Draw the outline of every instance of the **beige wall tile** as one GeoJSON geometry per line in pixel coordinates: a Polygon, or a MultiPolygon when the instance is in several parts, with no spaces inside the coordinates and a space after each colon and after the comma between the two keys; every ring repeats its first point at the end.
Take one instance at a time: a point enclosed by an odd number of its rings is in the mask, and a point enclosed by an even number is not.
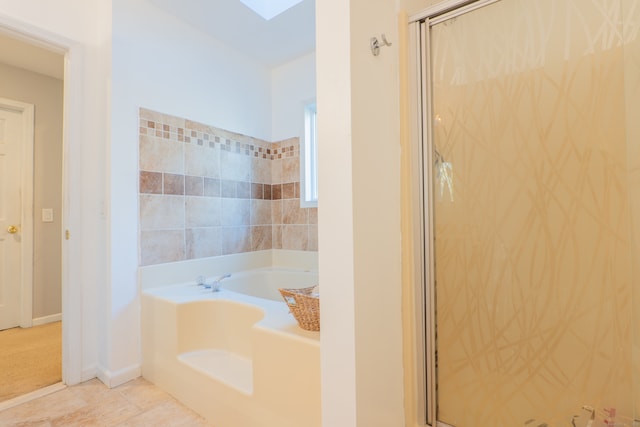
{"type": "Polygon", "coordinates": [[[277,150],[279,151],[281,149],[282,143],[281,141],[276,141],[271,144],[270,147],[273,150],[277,150]]]}
{"type": "Polygon", "coordinates": [[[251,197],[251,183],[249,182],[240,181],[236,181],[235,186],[236,184],[236,197],[239,198],[243,198],[250,199],[251,197]]]}
{"type": "Polygon", "coordinates": [[[185,119],[185,129],[190,130],[188,131],[194,130],[203,133],[211,134],[215,135],[219,135],[218,129],[212,126],[193,121],[191,120],[185,119]]]}
{"type": "Polygon", "coordinates": [[[186,229],[186,255],[187,259],[192,259],[215,256],[218,256],[222,254],[222,246],[221,231],[220,227],[209,227],[205,228],[190,228],[186,229]]]}
{"type": "Polygon", "coordinates": [[[309,214],[309,224],[318,224],[318,208],[308,208],[309,214]]]}
{"type": "Polygon", "coordinates": [[[193,143],[185,143],[185,172],[187,175],[200,176],[212,178],[220,178],[220,152],[219,148],[212,148],[207,145],[200,146],[193,143]]]}
{"type": "Polygon", "coordinates": [[[282,183],[296,182],[300,182],[299,158],[296,156],[294,157],[289,157],[282,160],[282,183]]]}
{"type": "Polygon", "coordinates": [[[295,183],[291,182],[287,183],[282,184],[282,198],[285,199],[291,199],[296,197],[295,193],[295,183]]]}
{"type": "Polygon", "coordinates": [[[300,150],[299,149],[299,138],[295,137],[292,137],[278,142],[278,144],[281,148],[293,146],[296,151],[300,150]]]}
{"type": "Polygon", "coordinates": [[[283,222],[283,201],[281,200],[272,200],[271,203],[271,207],[272,223],[275,224],[282,224],[283,222]]]}
{"type": "Polygon", "coordinates": [[[140,239],[141,265],[149,265],[185,260],[185,233],[184,228],[176,230],[154,230],[142,231],[140,239]]]}
{"type": "Polygon", "coordinates": [[[231,147],[235,147],[235,142],[239,142],[242,144],[255,144],[257,140],[255,138],[245,135],[218,128],[214,128],[214,133],[220,137],[221,141],[225,142],[225,144],[228,139],[231,143],[231,147]]]}
{"type": "Polygon", "coordinates": [[[272,170],[271,165],[272,161],[269,159],[264,159],[260,157],[252,157],[252,182],[259,183],[267,184],[271,184],[272,180],[272,170]]]}
{"type": "Polygon", "coordinates": [[[252,169],[252,161],[251,157],[241,153],[236,153],[223,150],[220,153],[220,177],[223,179],[248,182],[251,182],[252,174],[251,167],[252,169]]]}
{"type": "Polygon", "coordinates": [[[282,226],[282,249],[299,250],[308,250],[308,225],[292,225],[286,224],[282,226]]]}
{"type": "Polygon", "coordinates": [[[185,176],[185,194],[193,196],[204,196],[204,178],[200,176],[185,176]]]}
{"type": "Polygon", "coordinates": [[[272,201],[268,200],[251,200],[251,225],[263,225],[272,224],[272,201]]]}
{"type": "Polygon", "coordinates": [[[236,181],[228,180],[221,180],[221,197],[228,198],[236,198],[236,181]]]}
{"type": "Polygon", "coordinates": [[[139,176],[139,193],[156,194],[163,194],[163,174],[158,172],[154,172],[140,171],[139,176]]]}
{"type": "Polygon", "coordinates": [[[283,226],[281,225],[275,225],[275,223],[272,227],[272,248],[275,249],[281,249],[283,248],[282,241],[282,230],[283,226]]]}
{"type": "Polygon", "coordinates": [[[300,207],[300,203],[299,199],[289,199],[287,200],[283,200],[283,215],[282,224],[308,224],[308,209],[304,209],[300,207]]]}
{"type": "Polygon", "coordinates": [[[283,181],[283,160],[279,159],[276,159],[271,161],[271,183],[274,184],[281,184],[283,181]]]}
{"type": "Polygon", "coordinates": [[[185,203],[185,224],[187,228],[196,227],[206,227],[217,226],[221,224],[221,199],[212,197],[195,197],[187,196],[185,203]]]}
{"type": "Polygon", "coordinates": [[[204,178],[204,195],[208,197],[221,197],[221,183],[220,179],[212,178],[204,178]]]}
{"type": "Polygon", "coordinates": [[[176,142],[165,140],[151,136],[141,135],[139,147],[140,151],[139,166],[141,170],[182,174],[184,173],[183,144],[176,142]]]}
{"type": "Polygon", "coordinates": [[[251,199],[260,199],[264,200],[265,198],[265,193],[264,189],[266,185],[267,188],[271,186],[267,184],[267,185],[260,183],[251,183],[251,199]]]}
{"type": "Polygon", "coordinates": [[[222,198],[221,215],[221,225],[228,226],[249,225],[250,221],[251,201],[246,199],[238,199],[222,198]]]}
{"type": "Polygon", "coordinates": [[[271,187],[271,199],[274,200],[279,200],[283,198],[282,184],[273,184],[271,187]]]}
{"type": "Polygon", "coordinates": [[[185,179],[184,175],[165,173],[163,176],[163,193],[166,195],[184,195],[185,191],[185,179]]]}
{"type": "Polygon", "coordinates": [[[251,251],[251,227],[247,226],[240,226],[236,227],[222,227],[222,255],[237,253],[247,252],[251,251]]]}
{"type": "Polygon", "coordinates": [[[308,231],[309,235],[308,248],[309,251],[318,251],[318,226],[316,225],[309,225],[309,229],[308,231]]]}
{"type": "Polygon", "coordinates": [[[251,226],[252,236],[252,244],[251,251],[267,250],[272,248],[272,243],[273,233],[271,225],[251,226]]]}
{"type": "Polygon", "coordinates": [[[140,229],[143,230],[181,228],[185,226],[185,200],[184,196],[150,195],[139,195],[140,205],[140,229]]]}

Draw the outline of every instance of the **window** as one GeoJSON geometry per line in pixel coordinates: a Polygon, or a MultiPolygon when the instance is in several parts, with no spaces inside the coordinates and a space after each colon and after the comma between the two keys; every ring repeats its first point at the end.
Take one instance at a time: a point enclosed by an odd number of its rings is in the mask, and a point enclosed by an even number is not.
{"type": "Polygon", "coordinates": [[[305,133],[303,147],[303,161],[301,165],[301,180],[302,182],[301,207],[316,207],[318,199],[318,184],[317,155],[317,118],[316,103],[305,105],[304,111],[305,121],[305,133]]]}

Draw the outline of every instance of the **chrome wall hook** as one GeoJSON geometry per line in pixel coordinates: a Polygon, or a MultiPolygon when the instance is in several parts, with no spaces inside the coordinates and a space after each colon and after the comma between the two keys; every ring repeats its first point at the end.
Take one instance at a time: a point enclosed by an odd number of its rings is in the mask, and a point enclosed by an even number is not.
{"type": "Polygon", "coordinates": [[[383,46],[392,46],[392,43],[388,42],[386,38],[385,34],[381,34],[380,38],[382,39],[380,40],[379,41],[377,37],[372,37],[370,40],[370,45],[372,53],[375,57],[379,55],[380,47],[383,46]]]}

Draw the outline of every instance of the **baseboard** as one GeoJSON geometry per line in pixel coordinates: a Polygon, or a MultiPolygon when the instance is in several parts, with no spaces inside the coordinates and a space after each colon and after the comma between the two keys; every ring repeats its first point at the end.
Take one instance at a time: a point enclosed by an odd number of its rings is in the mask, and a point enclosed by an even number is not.
{"type": "Polygon", "coordinates": [[[98,367],[97,372],[97,378],[109,388],[113,388],[137,378],[141,376],[141,364],[136,364],[113,372],[103,367],[98,367]]]}
{"type": "Polygon", "coordinates": [[[32,319],[32,326],[38,326],[46,324],[55,322],[63,320],[62,319],[62,313],[57,313],[59,314],[55,314],[32,319]]]}

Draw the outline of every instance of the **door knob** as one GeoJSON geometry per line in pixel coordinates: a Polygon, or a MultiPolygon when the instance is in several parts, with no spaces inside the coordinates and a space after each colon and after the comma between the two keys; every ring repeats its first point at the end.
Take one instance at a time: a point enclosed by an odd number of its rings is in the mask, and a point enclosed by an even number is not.
{"type": "Polygon", "coordinates": [[[18,232],[18,228],[16,226],[12,225],[7,228],[7,232],[11,234],[14,234],[18,232]]]}

